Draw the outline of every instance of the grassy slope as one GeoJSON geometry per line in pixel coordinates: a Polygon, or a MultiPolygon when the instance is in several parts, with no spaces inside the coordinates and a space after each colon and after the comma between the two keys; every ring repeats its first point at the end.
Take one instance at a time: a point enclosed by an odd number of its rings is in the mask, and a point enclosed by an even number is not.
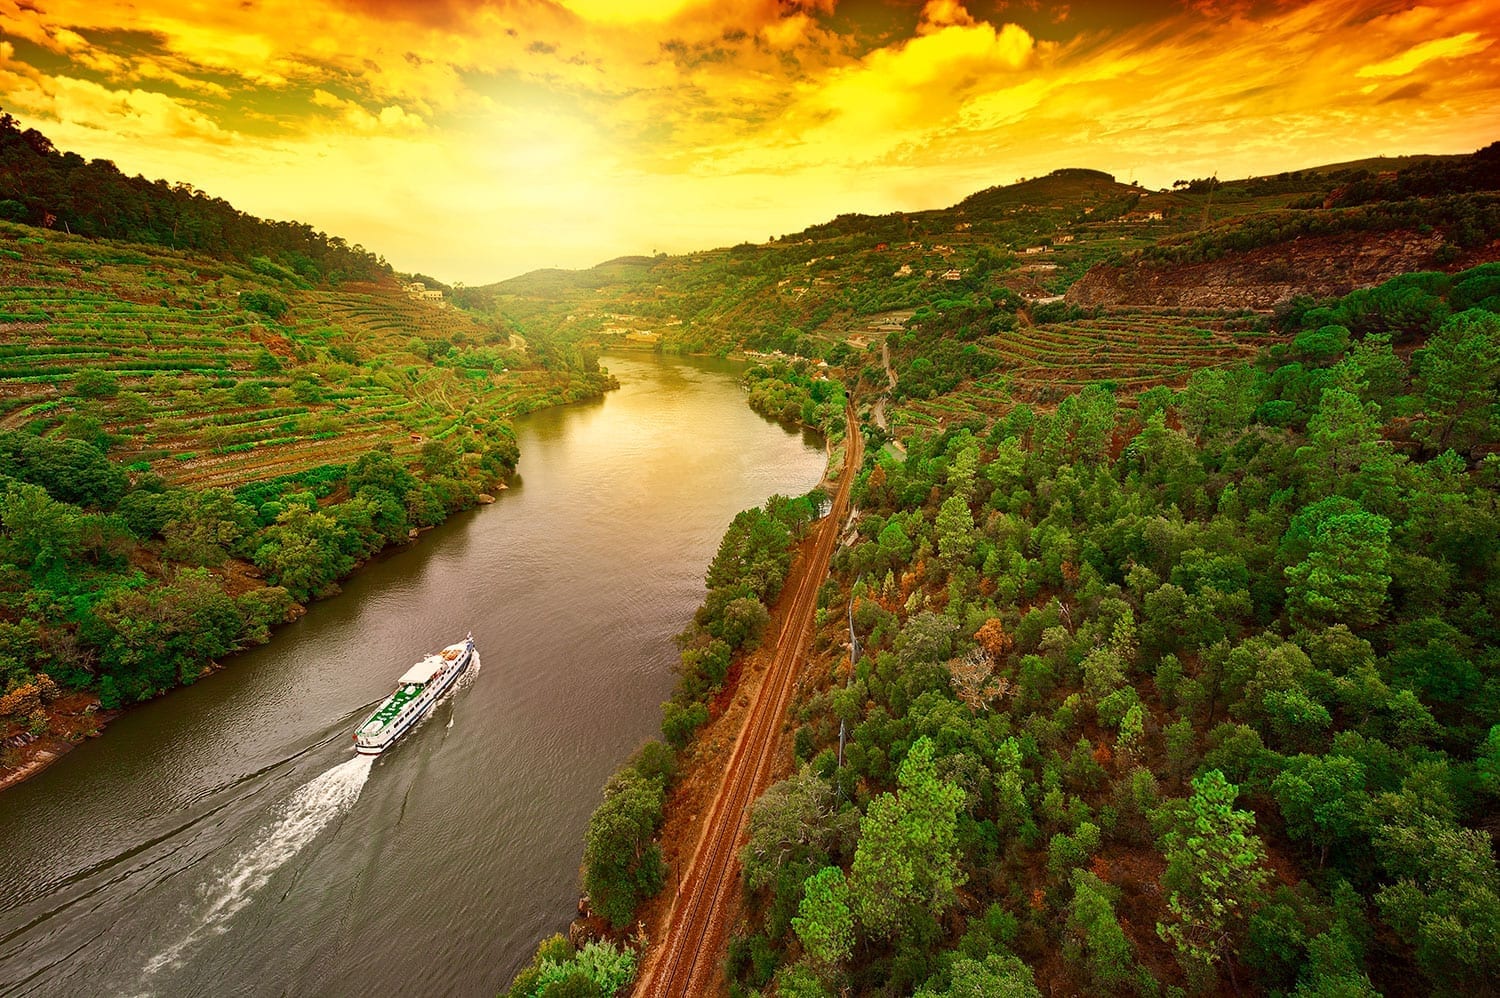
{"type": "Polygon", "coordinates": [[[0,248],[7,256],[0,277],[0,428],[59,433],[70,416],[92,418],[121,439],[111,456],[176,484],[231,487],[331,463],[344,463],[382,443],[410,455],[426,440],[482,435],[509,417],[572,396],[570,375],[548,373],[523,351],[510,349],[508,335],[450,306],[410,299],[396,284],[352,284],[318,290],[228,262],[154,248],[87,240],[23,226],[0,225],[0,248]],[[84,369],[112,371],[121,389],[115,397],[86,399],[76,389],[77,374],[84,369]],[[291,306],[278,320],[241,306],[241,294],[276,294],[291,306]]]}

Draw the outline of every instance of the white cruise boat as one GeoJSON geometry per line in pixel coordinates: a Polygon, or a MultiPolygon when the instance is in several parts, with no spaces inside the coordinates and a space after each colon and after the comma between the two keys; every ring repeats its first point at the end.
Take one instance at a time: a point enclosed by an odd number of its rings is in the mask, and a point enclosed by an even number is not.
{"type": "Polygon", "coordinates": [[[407,670],[398,680],[396,690],[359,726],[354,735],[356,753],[375,756],[388,748],[403,734],[414,726],[475,659],[475,647],[471,633],[465,640],[426,657],[407,670]]]}

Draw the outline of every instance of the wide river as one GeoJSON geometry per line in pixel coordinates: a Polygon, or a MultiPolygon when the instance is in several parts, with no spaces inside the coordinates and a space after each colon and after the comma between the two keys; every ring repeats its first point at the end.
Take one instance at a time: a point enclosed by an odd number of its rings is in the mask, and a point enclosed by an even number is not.
{"type": "Polygon", "coordinates": [[[819,479],[824,457],[817,443],[752,414],[731,365],[616,355],[605,361],[623,385],[603,400],[539,412],[519,421],[520,477],[496,504],[458,517],[364,570],[264,647],[235,657],[224,671],[134,710],[32,780],[0,794],[0,995],[493,995],[507,984],[541,936],[564,929],[574,912],[583,833],[607,775],[655,730],[673,682],[674,635],[685,627],[702,596],[704,572],[732,515],[777,493],[803,493],[819,479]],[[376,761],[352,755],[351,730],[409,664],[472,630],[482,661],[417,729],[376,761]]]}

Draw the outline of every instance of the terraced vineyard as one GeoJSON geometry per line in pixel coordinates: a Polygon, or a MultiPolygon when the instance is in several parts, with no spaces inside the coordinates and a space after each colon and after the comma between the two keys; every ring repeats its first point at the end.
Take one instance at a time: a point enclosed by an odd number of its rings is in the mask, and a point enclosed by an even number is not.
{"type": "Polygon", "coordinates": [[[1131,394],[1160,385],[1178,385],[1197,368],[1225,366],[1251,358],[1263,342],[1251,316],[1196,310],[1174,310],[1121,309],[1101,317],[1022,328],[989,338],[985,343],[1001,354],[1013,397],[1018,401],[1052,403],[1094,381],[1113,383],[1122,394],[1131,394]]]}
{"type": "Polygon", "coordinates": [[[1112,386],[1124,406],[1132,406],[1137,393],[1159,386],[1181,387],[1193,372],[1202,368],[1225,367],[1252,359],[1267,340],[1255,313],[1184,309],[1134,308],[1115,309],[1096,317],[1024,326],[982,338],[979,342],[1000,357],[999,369],[983,377],[966,381],[948,393],[925,399],[906,399],[890,416],[898,435],[978,420],[987,421],[1021,403],[1047,408],[1094,382],[1112,386]]]}
{"type": "Polygon", "coordinates": [[[502,424],[517,414],[597,392],[568,371],[550,372],[511,344],[510,334],[441,303],[411,299],[395,284],[345,284],[333,290],[312,290],[293,278],[166,250],[109,244],[0,224],[0,427],[111,444],[111,454],[138,472],[154,471],[171,484],[233,487],[345,462],[380,444],[411,456],[429,440],[450,440],[469,452],[483,435],[509,432],[502,424]]]}

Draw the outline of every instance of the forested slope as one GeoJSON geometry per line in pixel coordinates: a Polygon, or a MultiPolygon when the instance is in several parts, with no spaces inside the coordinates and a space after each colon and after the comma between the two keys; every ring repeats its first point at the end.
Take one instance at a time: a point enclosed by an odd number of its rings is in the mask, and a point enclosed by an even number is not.
{"type": "Polygon", "coordinates": [[[1500,783],[1500,265],[1453,274],[1418,273],[1329,302],[1298,301],[1283,309],[1258,360],[1195,373],[1182,390],[1145,392],[1129,410],[1103,385],[1085,386],[1046,409],[1022,405],[903,435],[907,452],[883,451],[859,482],[857,537],[837,557],[810,692],[794,710],[796,772],[758,802],[742,859],[751,914],[728,958],[735,988],[791,995],[1237,992],[1322,995],[1486,993],[1500,952],[1500,885],[1493,848],[1500,783]],[[846,650],[850,609],[860,652],[851,672],[846,650]]]}

